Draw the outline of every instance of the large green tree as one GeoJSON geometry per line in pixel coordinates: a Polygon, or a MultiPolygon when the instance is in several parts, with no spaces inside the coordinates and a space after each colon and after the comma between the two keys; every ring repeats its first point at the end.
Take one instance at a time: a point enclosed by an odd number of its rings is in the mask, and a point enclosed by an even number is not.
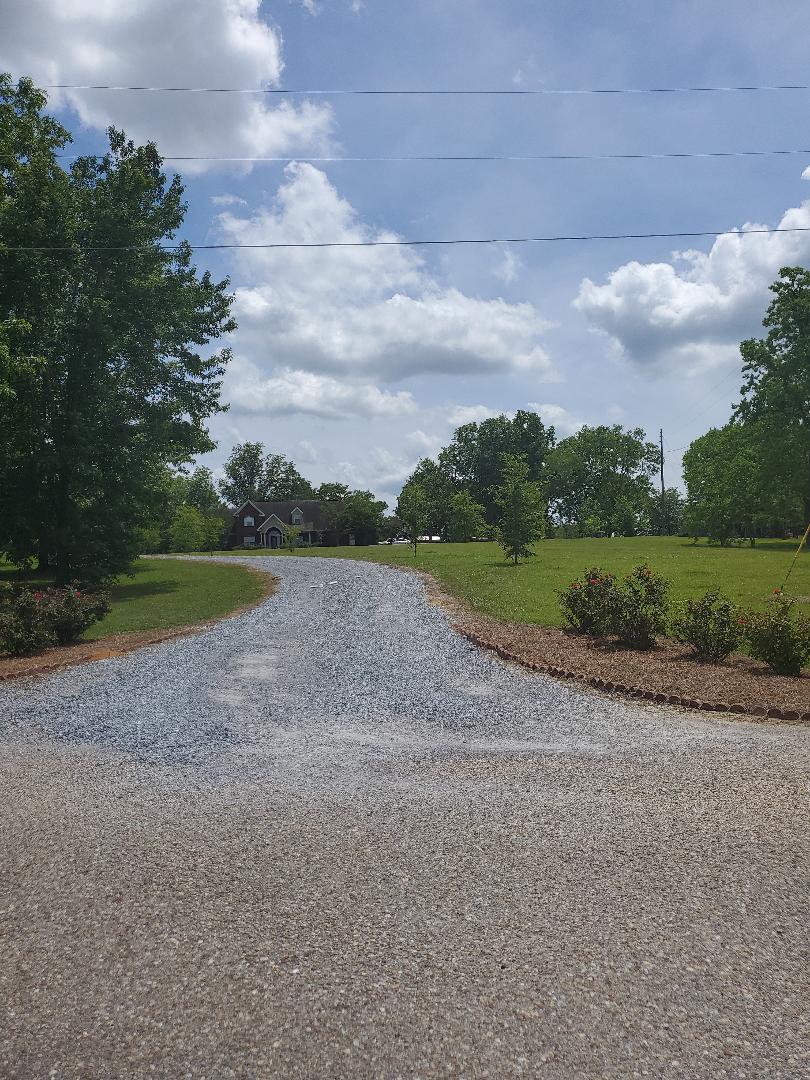
{"type": "Polygon", "coordinates": [[[402,489],[414,484],[419,490],[428,505],[428,518],[425,530],[446,540],[448,536],[451,497],[458,489],[457,484],[446,465],[442,462],[437,463],[428,458],[420,460],[402,489]]]}
{"type": "Polygon", "coordinates": [[[247,441],[234,447],[224,467],[224,476],[219,485],[220,493],[229,505],[237,507],[249,499],[264,501],[281,501],[298,498],[312,498],[316,495],[313,487],[300,473],[294,464],[282,454],[265,453],[264,445],[260,442],[247,441]]]}
{"type": "Polygon", "coordinates": [[[457,429],[450,445],[441,451],[438,461],[442,471],[451,481],[455,490],[464,489],[469,491],[474,501],[483,506],[488,521],[495,522],[499,517],[498,490],[504,479],[503,465],[506,455],[519,456],[526,462],[529,480],[545,485],[547,480],[549,459],[555,443],[555,428],[545,425],[537,413],[519,409],[512,418],[503,415],[464,425],[457,429]]]}
{"type": "Polygon", "coordinates": [[[763,469],[763,432],[757,424],[741,424],[732,422],[719,429],[712,429],[691,443],[683,457],[683,472],[688,494],[685,519],[688,530],[693,536],[704,535],[724,546],[733,538],[747,536],[753,546],[756,535],[781,517],[785,508],[777,492],[772,489],[763,469]]]}
{"type": "Polygon", "coordinates": [[[810,522],[810,271],[801,267],[784,267],[771,289],[775,296],[762,323],[768,332],[765,339],[750,339],[742,342],[743,376],[742,399],[735,411],[735,416],[745,424],[756,423],[763,436],[759,441],[762,466],[769,485],[789,499],[791,493],[800,500],[803,524],[810,522]]]}
{"type": "Polygon", "coordinates": [[[633,535],[648,528],[650,503],[654,496],[650,477],[660,465],[660,453],[655,444],[648,442],[642,429],[625,430],[619,425],[584,427],[574,435],[561,441],[551,455],[549,493],[554,520],[581,535],[608,535],[612,532],[633,535]]]}
{"type": "Polygon", "coordinates": [[[384,529],[385,502],[376,499],[371,491],[345,489],[340,495],[336,492],[344,485],[322,485],[320,490],[332,488],[332,497],[323,501],[324,516],[327,522],[326,533],[327,542],[332,544],[345,543],[352,537],[357,545],[377,544],[384,529]]]}
{"type": "Polygon", "coordinates": [[[138,547],[137,528],[150,515],[151,481],[165,463],[178,465],[213,447],[203,422],[219,409],[221,379],[229,352],[212,353],[205,346],[234,328],[227,282],[196,272],[188,244],[166,245],[175,239],[186,211],[180,177],[167,180],[155,145],[136,146],[119,131],[109,130],[109,151],[101,157],[80,157],[65,171],[54,155],[70,140],[67,132],[43,113],[46,98],[25,79],[16,86],[4,75],[0,82],[0,319],[3,326],[6,392],[0,398],[0,549],[19,561],[38,556],[53,563],[61,580],[77,575],[105,577],[127,569],[138,547]]]}

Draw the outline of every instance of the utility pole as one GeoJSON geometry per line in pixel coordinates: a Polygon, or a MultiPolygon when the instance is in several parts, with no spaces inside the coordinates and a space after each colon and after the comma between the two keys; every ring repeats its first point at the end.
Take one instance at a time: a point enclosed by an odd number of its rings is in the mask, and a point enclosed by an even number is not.
{"type": "Polygon", "coordinates": [[[664,476],[664,459],[663,436],[662,427],[659,432],[660,446],[660,476],[661,498],[661,535],[666,535],[666,525],[667,527],[666,514],[665,485],[664,476]]]}

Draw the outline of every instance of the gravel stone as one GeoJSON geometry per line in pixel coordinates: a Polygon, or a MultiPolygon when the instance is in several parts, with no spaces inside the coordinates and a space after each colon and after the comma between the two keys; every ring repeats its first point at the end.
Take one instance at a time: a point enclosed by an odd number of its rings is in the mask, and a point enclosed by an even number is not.
{"type": "Polygon", "coordinates": [[[368,563],[282,556],[241,560],[281,578],[278,592],[257,608],[194,636],[0,688],[0,1075],[14,1077],[501,1077],[801,1080],[810,1076],[808,732],[606,697],[500,661],[456,634],[415,577],[368,563]]]}

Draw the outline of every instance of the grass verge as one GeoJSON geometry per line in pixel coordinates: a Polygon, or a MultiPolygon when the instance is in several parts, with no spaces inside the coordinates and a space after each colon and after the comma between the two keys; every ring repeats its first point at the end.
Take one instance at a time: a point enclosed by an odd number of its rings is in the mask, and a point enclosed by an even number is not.
{"type": "MultiPolygon", "coordinates": [[[[112,588],[112,610],[108,616],[85,632],[84,641],[93,641],[124,633],[158,630],[190,625],[218,618],[255,602],[265,595],[270,579],[243,566],[176,559],[138,559],[133,568],[133,576],[120,579],[112,588]]],[[[0,567],[0,580],[47,584],[47,578],[35,571],[22,575],[6,564],[0,567]]]]}

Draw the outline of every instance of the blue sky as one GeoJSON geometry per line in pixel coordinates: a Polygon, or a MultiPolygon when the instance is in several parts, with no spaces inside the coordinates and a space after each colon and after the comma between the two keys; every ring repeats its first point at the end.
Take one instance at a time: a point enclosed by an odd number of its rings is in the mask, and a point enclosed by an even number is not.
{"type": "MultiPolygon", "coordinates": [[[[205,460],[218,469],[235,440],[251,438],[292,457],[312,480],[341,479],[392,500],[416,461],[446,443],[458,422],[516,408],[535,408],[565,436],[584,423],[618,422],[666,433],[671,481],[679,478],[680,449],[711,424],[725,422],[739,384],[738,341],[757,332],[778,267],[810,257],[810,237],[800,233],[681,242],[660,240],[430,249],[199,253],[198,264],[229,275],[237,292],[235,358],[224,388],[231,410],[211,423],[220,449],[205,460]]],[[[106,125],[122,126],[135,139],[155,138],[164,154],[281,155],[289,164],[182,166],[190,206],[185,233],[192,241],[241,242],[651,232],[810,224],[808,156],[661,161],[304,164],[302,156],[341,155],[604,153],[790,149],[806,146],[806,92],[602,96],[293,98],[76,91],[53,95],[53,109],[76,134],[77,150],[100,150],[106,125]]],[[[810,9],[801,3],[774,2],[766,10],[736,3],[559,3],[393,0],[117,0],[10,0],[0,16],[0,67],[39,81],[246,87],[524,89],[807,83],[806,41],[810,39],[810,9]]]]}

